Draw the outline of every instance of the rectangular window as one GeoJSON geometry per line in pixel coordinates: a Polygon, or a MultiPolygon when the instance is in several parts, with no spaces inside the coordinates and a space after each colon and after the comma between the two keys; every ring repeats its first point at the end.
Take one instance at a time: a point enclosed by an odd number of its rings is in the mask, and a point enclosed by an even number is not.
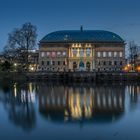
{"type": "Polygon", "coordinates": [[[45,56],[45,52],[41,52],[41,57],[44,57],[45,56]]]}
{"type": "Polygon", "coordinates": [[[108,52],[108,57],[112,57],[112,52],[108,52]]]}
{"type": "Polygon", "coordinates": [[[63,65],[66,65],[65,61],[63,61],[63,65]]]}
{"type": "Polygon", "coordinates": [[[101,57],[101,52],[97,52],[97,57],[101,57]]]}
{"type": "Polygon", "coordinates": [[[50,65],[50,61],[47,61],[47,65],[50,65]]]}
{"type": "Polygon", "coordinates": [[[109,65],[112,65],[112,61],[109,61],[109,65]]]}
{"type": "Polygon", "coordinates": [[[52,56],[51,54],[52,57],[56,57],[56,52],[52,52],[52,56]]]}
{"type": "Polygon", "coordinates": [[[84,55],[84,50],[82,48],[79,50],[80,56],[81,57],[85,56],[84,55]]]}
{"type": "Polygon", "coordinates": [[[73,48],[72,51],[73,56],[76,57],[78,52],[76,48],[73,48]]]}
{"type": "Polygon", "coordinates": [[[117,65],[117,61],[114,61],[114,65],[117,65]]]}
{"type": "Polygon", "coordinates": [[[57,57],[60,57],[61,56],[61,52],[57,52],[57,57]]]}
{"type": "Polygon", "coordinates": [[[123,55],[123,53],[121,52],[119,52],[119,56],[122,57],[123,55]]]}
{"type": "Polygon", "coordinates": [[[58,65],[60,65],[60,61],[58,61],[58,65]]]}
{"type": "Polygon", "coordinates": [[[50,52],[45,53],[47,54],[47,57],[50,57],[50,52]]]}
{"type": "Polygon", "coordinates": [[[106,57],[106,52],[103,52],[103,57],[106,57]]]}
{"type": "Polygon", "coordinates": [[[91,48],[87,48],[86,51],[86,56],[89,57],[90,57],[91,50],[89,49],[91,48]]]}
{"type": "Polygon", "coordinates": [[[62,56],[66,56],[66,52],[61,53],[64,55],[62,56]]]}
{"type": "Polygon", "coordinates": [[[44,65],[44,61],[40,62],[43,64],[41,65],[44,65]]]}
{"type": "Polygon", "coordinates": [[[103,65],[106,65],[106,62],[104,60],[103,65]]]}
{"type": "Polygon", "coordinates": [[[52,65],[55,65],[55,61],[52,61],[52,65]]]}
{"type": "Polygon", "coordinates": [[[117,57],[117,52],[114,52],[114,57],[117,57]]]}

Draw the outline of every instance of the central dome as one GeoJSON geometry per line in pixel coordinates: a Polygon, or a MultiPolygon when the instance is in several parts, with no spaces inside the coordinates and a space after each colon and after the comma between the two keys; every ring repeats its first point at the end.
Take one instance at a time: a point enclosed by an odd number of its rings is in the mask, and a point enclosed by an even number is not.
{"type": "Polygon", "coordinates": [[[118,35],[112,32],[101,30],[82,30],[84,31],[78,30],[62,30],[64,31],[59,31],[53,32],[45,36],[40,42],[43,43],[54,43],[59,42],[57,43],[65,42],[63,43],[67,42],[69,43],[78,42],[106,42],[123,43],[124,43],[124,40],[118,35]]]}

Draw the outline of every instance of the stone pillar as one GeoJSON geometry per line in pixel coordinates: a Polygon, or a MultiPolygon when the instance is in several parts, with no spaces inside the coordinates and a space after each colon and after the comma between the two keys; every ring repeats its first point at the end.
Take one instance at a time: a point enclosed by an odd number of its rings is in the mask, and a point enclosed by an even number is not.
{"type": "Polygon", "coordinates": [[[69,69],[72,70],[73,68],[72,67],[72,63],[69,59],[69,69]]]}
{"type": "Polygon", "coordinates": [[[94,69],[95,71],[95,60],[93,60],[92,63],[92,71],[94,69]]]}
{"type": "Polygon", "coordinates": [[[71,57],[71,48],[69,46],[69,57],[71,57]]]}
{"type": "Polygon", "coordinates": [[[77,52],[77,57],[80,57],[80,51],[78,47],[77,52]]]}
{"type": "Polygon", "coordinates": [[[86,48],[84,48],[84,57],[86,57],[86,48]]]}

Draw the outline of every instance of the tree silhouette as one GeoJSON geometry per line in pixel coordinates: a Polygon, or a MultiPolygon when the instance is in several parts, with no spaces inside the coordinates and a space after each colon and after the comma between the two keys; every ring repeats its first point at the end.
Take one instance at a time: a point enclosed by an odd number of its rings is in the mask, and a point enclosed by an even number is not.
{"type": "Polygon", "coordinates": [[[25,64],[27,71],[28,69],[28,54],[29,50],[34,48],[36,44],[37,32],[36,34],[37,29],[36,26],[32,25],[29,21],[28,23],[23,24],[21,28],[17,28],[12,31],[8,36],[8,40],[7,44],[4,48],[4,53],[7,58],[11,58],[11,57],[16,60],[23,64],[25,64]]]}

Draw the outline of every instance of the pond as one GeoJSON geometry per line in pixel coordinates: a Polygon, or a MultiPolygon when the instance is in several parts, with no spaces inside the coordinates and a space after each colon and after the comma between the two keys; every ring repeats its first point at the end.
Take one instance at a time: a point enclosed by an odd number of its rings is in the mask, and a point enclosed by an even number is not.
{"type": "Polygon", "coordinates": [[[7,140],[16,139],[25,140],[35,140],[39,139],[46,140],[57,140],[55,139],[64,140],[125,140],[123,139],[132,140],[139,140],[140,138],[140,84],[136,83],[130,84],[123,84],[119,83],[115,84],[91,84],[81,83],[63,84],[59,83],[31,82],[25,83],[21,82],[17,83],[12,83],[7,81],[3,81],[0,85],[0,138],[7,140]]]}

